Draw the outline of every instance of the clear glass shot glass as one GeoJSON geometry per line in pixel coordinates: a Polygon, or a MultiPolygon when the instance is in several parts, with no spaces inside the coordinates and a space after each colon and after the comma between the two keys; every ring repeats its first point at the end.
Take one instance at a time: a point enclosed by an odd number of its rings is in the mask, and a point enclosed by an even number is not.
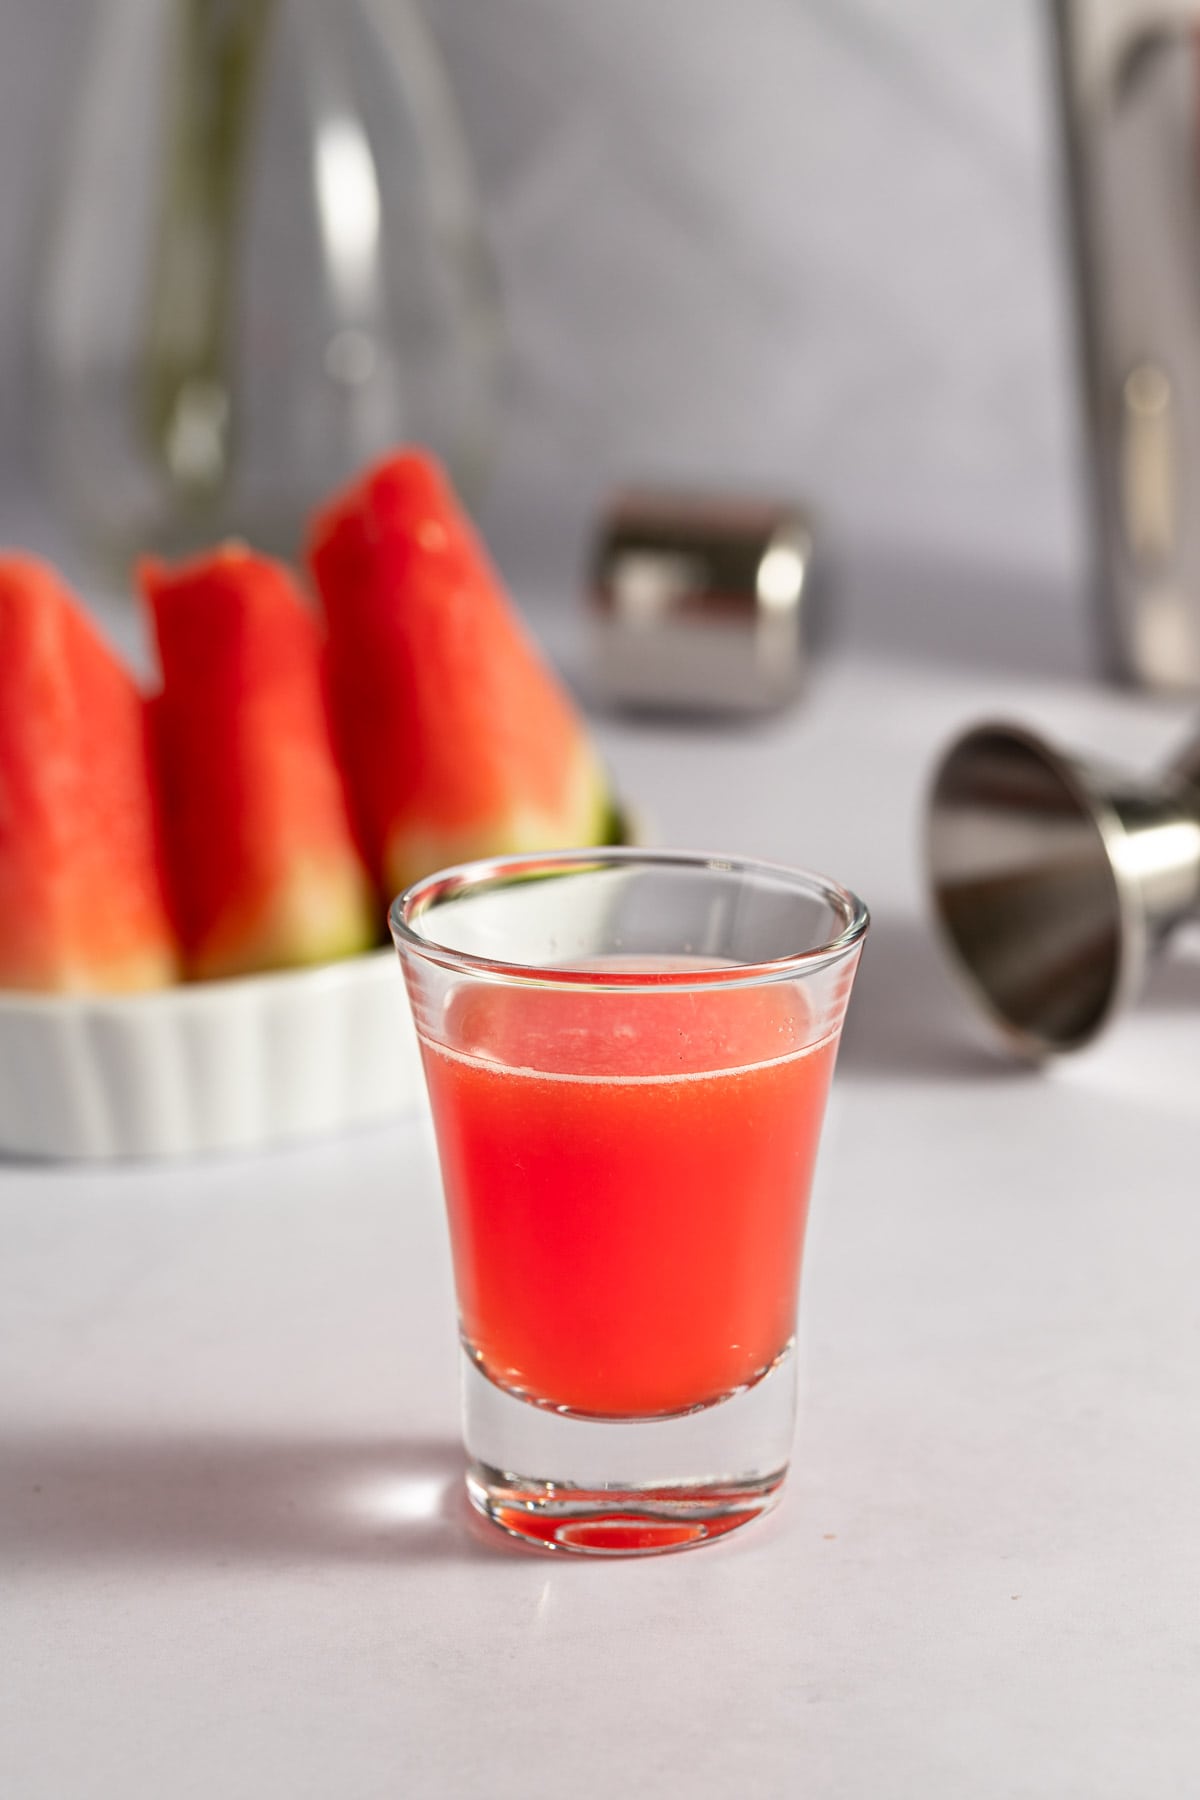
{"type": "Polygon", "coordinates": [[[700,853],[605,849],[498,858],[437,872],[396,899],[390,916],[420,1040],[443,1177],[460,1322],[469,1495],[476,1508],[514,1536],[554,1549],[624,1555],[682,1548],[721,1536],[768,1510],[784,1483],[795,1425],[795,1315],[810,1185],[841,1027],[869,917],[860,899],[822,876],[700,853]]]}

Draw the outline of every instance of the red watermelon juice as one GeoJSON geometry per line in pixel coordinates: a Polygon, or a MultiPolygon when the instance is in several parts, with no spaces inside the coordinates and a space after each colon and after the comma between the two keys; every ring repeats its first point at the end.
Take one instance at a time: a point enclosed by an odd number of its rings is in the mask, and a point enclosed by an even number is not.
{"type": "Polygon", "coordinates": [[[462,984],[447,997],[438,1043],[423,1033],[422,1047],[442,1165],[463,1337],[469,1354],[497,1385],[542,1405],[607,1418],[670,1414],[705,1405],[752,1383],[772,1366],[791,1341],[811,1179],[838,1033],[816,1038],[804,995],[789,981],[758,985],[654,986],[643,970],[627,994],[587,988],[462,984]]]}

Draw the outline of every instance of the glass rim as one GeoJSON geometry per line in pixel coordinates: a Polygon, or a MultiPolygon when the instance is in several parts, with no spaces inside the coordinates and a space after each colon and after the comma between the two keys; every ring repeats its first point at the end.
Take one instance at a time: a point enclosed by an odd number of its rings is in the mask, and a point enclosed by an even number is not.
{"type": "Polygon", "coordinates": [[[622,846],[601,846],[490,857],[448,866],[413,883],[392,901],[387,918],[398,951],[406,950],[438,966],[485,979],[546,987],[562,986],[628,993],[757,985],[798,975],[836,962],[861,943],[871,922],[867,906],[852,890],[819,873],[769,861],[715,853],[622,846]],[[601,977],[592,969],[490,958],[438,944],[416,930],[414,923],[441,903],[546,872],[573,874],[637,864],[660,868],[682,868],[784,882],[798,893],[821,899],[846,920],[840,932],[820,944],[762,961],[683,970],[609,971],[601,977]]]}

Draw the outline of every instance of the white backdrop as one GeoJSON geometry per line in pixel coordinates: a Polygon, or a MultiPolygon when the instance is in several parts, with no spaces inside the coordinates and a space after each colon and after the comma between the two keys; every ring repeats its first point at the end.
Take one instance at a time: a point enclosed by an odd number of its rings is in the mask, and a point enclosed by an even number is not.
{"type": "MultiPolygon", "coordinates": [[[[561,587],[595,502],[610,483],[639,476],[797,489],[817,503],[844,558],[898,550],[1071,593],[1080,567],[1075,435],[1044,6],[1026,0],[837,0],[425,0],[465,114],[505,288],[513,347],[500,470],[487,521],[504,561],[522,582],[561,587]]],[[[19,472],[27,434],[19,369],[29,249],[48,157],[60,136],[94,8],[82,0],[0,1],[0,457],[19,472]]]]}

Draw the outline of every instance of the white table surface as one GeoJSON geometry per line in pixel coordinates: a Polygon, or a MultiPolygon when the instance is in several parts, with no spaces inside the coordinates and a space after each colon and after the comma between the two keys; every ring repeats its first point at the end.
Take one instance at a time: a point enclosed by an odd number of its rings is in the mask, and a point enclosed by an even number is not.
{"type": "Polygon", "coordinates": [[[1017,712],[1083,742],[1146,761],[1168,748],[1186,710],[1099,690],[1035,647],[981,670],[934,629],[923,660],[882,650],[839,657],[790,719],[746,733],[599,725],[622,786],[652,811],[663,839],[822,866],[864,892],[875,912],[825,1142],[803,1299],[804,1398],[792,1476],[780,1511],[721,1545],[658,1560],[591,1563],[515,1549],[470,1517],[462,1495],[451,1291],[432,1144],[424,1121],[272,1155],[165,1168],[0,1167],[0,1789],[11,1800],[369,1799],[402,1795],[584,1800],[615,1793],[1001,1800],[1193,1795],[1200,1780],[1200,1306],[1200,965],[1183,947],[1142,1008],[1092,1054],[1038,1077],[994,1060],[945,980],[923,918],[916,846],[920,792],[935,745],[980,712],[1017,712]]]}

